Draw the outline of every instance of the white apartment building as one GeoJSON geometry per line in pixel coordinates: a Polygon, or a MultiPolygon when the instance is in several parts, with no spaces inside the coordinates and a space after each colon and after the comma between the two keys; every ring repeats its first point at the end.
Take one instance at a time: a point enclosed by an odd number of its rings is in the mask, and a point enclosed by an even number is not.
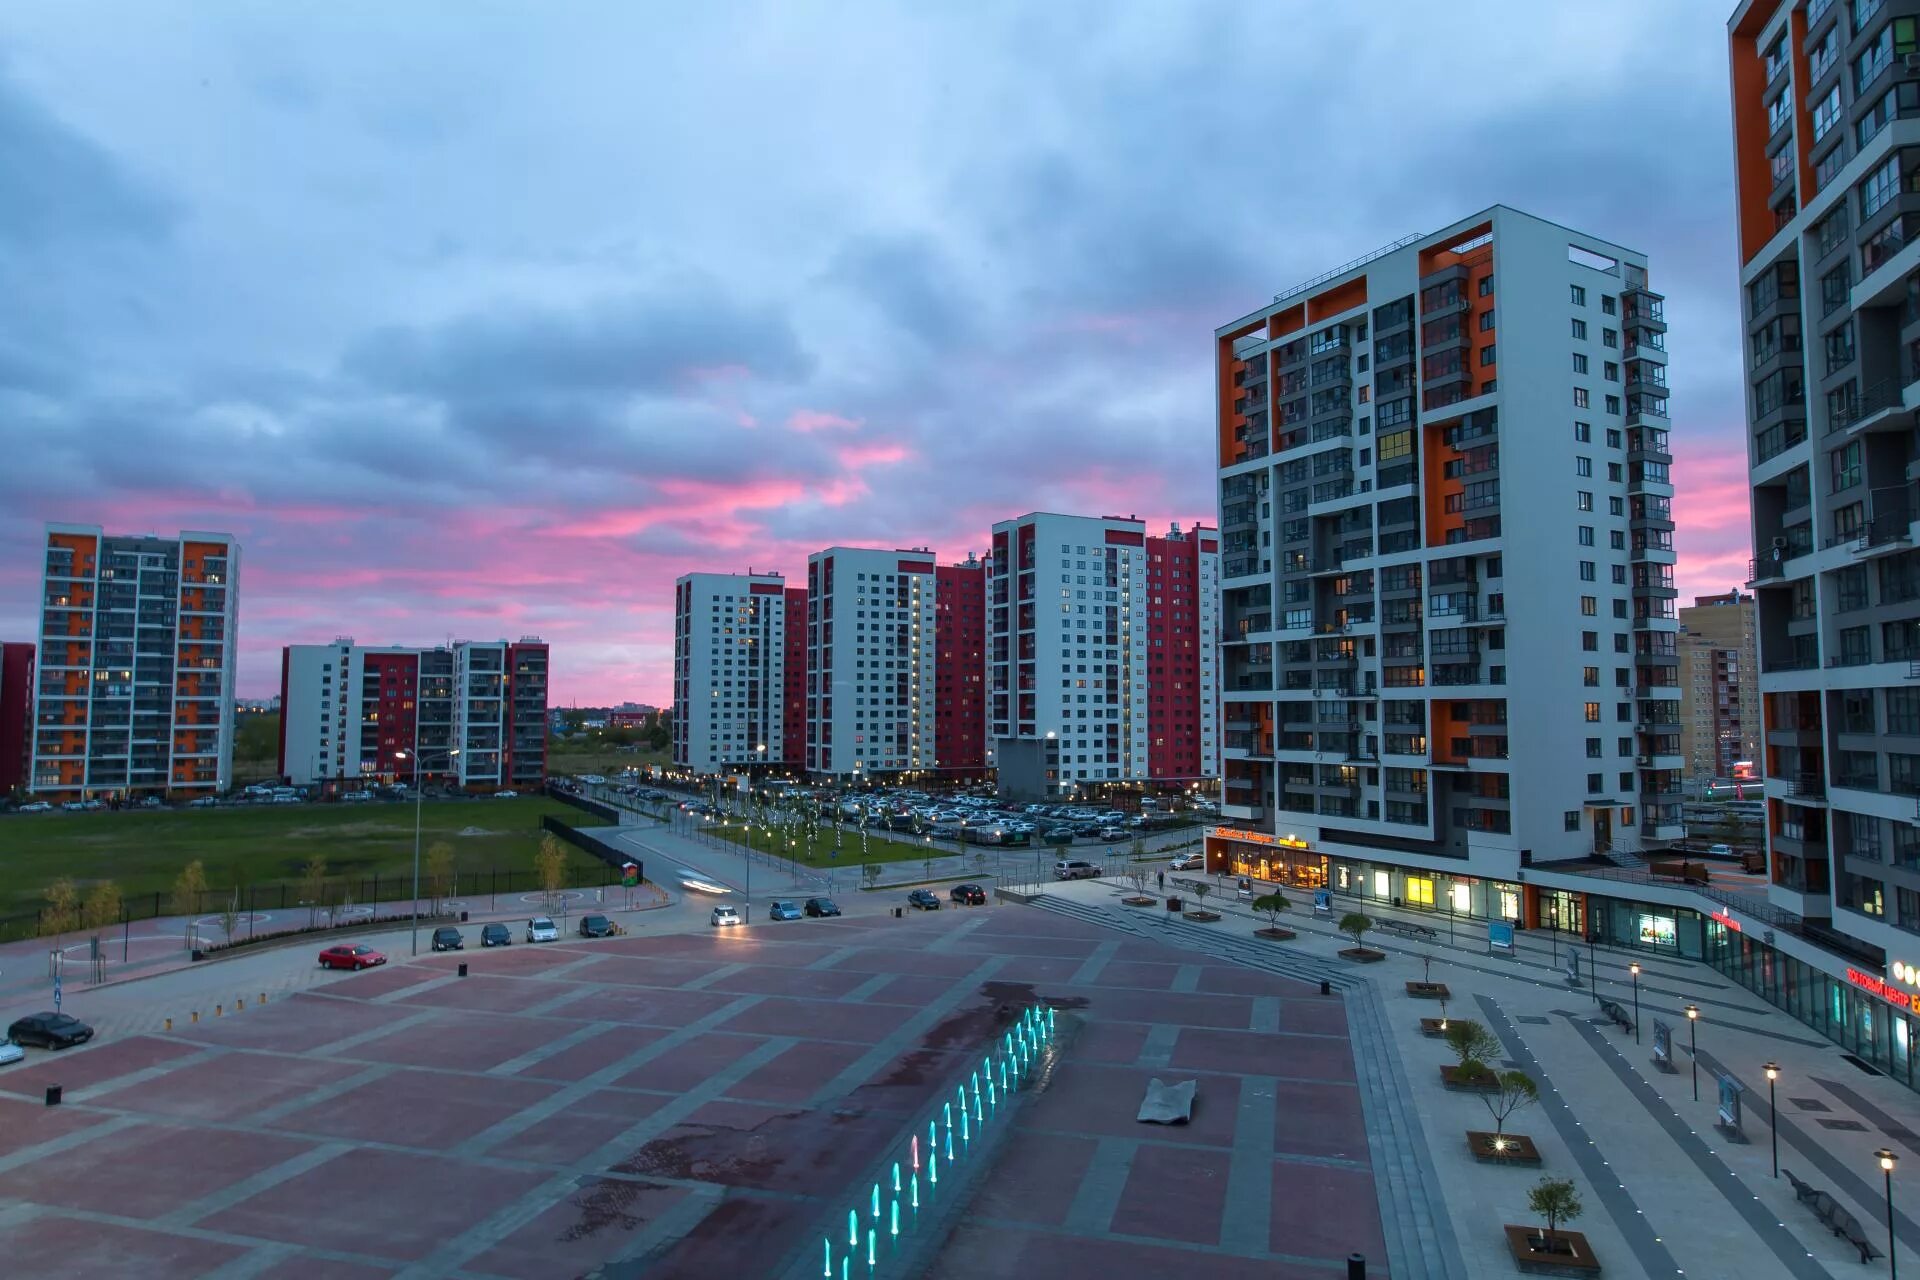
{"type": "Polygon", "coordinates": [[[1652,848],[1682,835],[1675,601],[1663,318],[1641,254],[1499,205],[1434,234],[1409,238],[1299,287],[1217,332],[1226,830],[1209,841],[1211,860],[1293,884],[1583,930],[1586,895],[1521,885],[1523,866],[1652,848]]]}
{"type": "Polygon", "coordinates": [[[807,593],[806,770],[813,777],[881,780],[935,766],[936,563],[932,551],[863,549],[835,546],[809,556],[807,593]]]}
{"type": "Polygon", "coordinates": [[[673,744],[675,765],[701,773],[715,773],[780,762],[783,758],[782,700],[787,636],[784,578],[779,574],[689,573],[676,580],[675,595],[673,744]]]}
{"type": "Polygon", "coordinates": [[[175,537],[106,535],[100,526],[50,523],[46,527],[29,790],[50,800],[211,795],[231,783],[239,547],[229,534],[186,531],[175,537]]]}

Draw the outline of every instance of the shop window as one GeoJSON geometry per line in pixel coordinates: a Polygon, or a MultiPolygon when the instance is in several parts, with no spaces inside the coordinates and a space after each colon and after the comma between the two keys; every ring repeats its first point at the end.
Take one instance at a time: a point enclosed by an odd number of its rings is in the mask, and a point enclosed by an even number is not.
{"type": "Polygon", "coordinates": [[[1406,902],[1412,906],[1433,907],[1435,901],[1433,880],[1429,878],[1408,877],[1406,884],[1406,902]]]}

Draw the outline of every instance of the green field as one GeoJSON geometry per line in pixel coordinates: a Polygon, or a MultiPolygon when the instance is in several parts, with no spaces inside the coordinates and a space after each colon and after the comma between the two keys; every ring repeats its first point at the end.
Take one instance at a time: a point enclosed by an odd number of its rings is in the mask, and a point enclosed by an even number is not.
{"type": "MultiPolygon", "coordinates": [[[[37,912],[50,882],[69,876],[82,888],[102,880],[114,880],[131,907],[141,895],[168,894],[184,865],[201,859],[211,890],[298,881],[310,859],[324,856],[330,877],[344,881],[410,876],[414,844],[415,807],[402,801],[359,805],[323,804],[159,811],[12,815],[0,820],[0,918],[37,912]]],[[[531,876],[542,815],[552,814],[576,828],[604,825],[590,814],[543,796],[501,800],[429,801],[421,809],[422,848],[443,839],[454,847],[456,874],[468,881],[495,873],[531,876]]],[[[587,883],[599,883],[607,868],[597,860],[567,845],[572,869],[587,883]]]]}

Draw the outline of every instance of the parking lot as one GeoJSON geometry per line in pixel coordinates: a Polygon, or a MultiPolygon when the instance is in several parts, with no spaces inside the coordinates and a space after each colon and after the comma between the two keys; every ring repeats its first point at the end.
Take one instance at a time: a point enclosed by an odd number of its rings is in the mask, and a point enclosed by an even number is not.
{"type": "Polygon", "coordinates": [[[0,1073],[0,1220],[13,1270],[76,1276],[192,1276],[227,1267],[262,1276],[574,1276],[606,1263],[609,1275],[772,1275],[818,1249],[825,1223],[843,1220],[851,1187],[892,1152],[1017,1008],[1042,1000],[1076,1025],[1044,1091],[1029,1100],[936,1264],[935,1275],[1002,1274],[1019,1267],[1115,1275],[1314,1275],[1355,1247],[1380,1257],[1378,1217],[1342,1004],[1298,984],[1014,905],[893,916],[878,912],[723,930],[693,927],[436,956],[353,974],[244,1013],[160,1033],[118,1035],[0,1073]],[[1201,1081],[1193,1124],[1172,1130],[1135,1124],[1132,1110],[1155,1072],[1201,1081]],[[48,1083],[65,1086],[63,1106],[41,1105],[48,1083]]]}

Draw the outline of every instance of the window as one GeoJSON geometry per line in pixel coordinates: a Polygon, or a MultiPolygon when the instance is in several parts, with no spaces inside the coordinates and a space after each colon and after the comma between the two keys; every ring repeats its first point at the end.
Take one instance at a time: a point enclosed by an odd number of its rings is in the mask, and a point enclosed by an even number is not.
{"type": "Polygon", "coordinates": [[[1897,193],[1900,154],[1896,152],[1859,185],[1860,221],[1864,222],[1870,218],[1897,193]]]}
{"type": "Polygon", "coordinates": [[[1576,464],[1576,476],[1589,477],[1593,474],[1591,457],[1577,456],[1575,460],[1576,464]]]}
{"type": "Polygon", "coordinates": [[[1607,446],[1615,449],[1622,447],[1622,432],[1616,428],[1610,428],[1606,430],[1605,437],[1607,446]]]}
{"type": "Polygon", "coordinates": [[[1602,758],[1602,740],[1598,738],[1586,738],[1585,743],[1587,758],[1602,758]]]}
{"type": "Polygon", "coordinates": [[[1598,650],[1598,633],[1593,631],[1582,631],[1582,647],[1583,651],[1593,652],[1598,650]]]}
{"type": "Polygon", "coordinates": [[[1597,616],[1597,598],[1593,596],[1580,596],[1581,614],[1584,616],[1597,616]]]}
{"type": "Polygon", "coordinates": [[[1588,358],[1583,354],[1575,353],[1572,355],[1573,371],[1577,374],[1586,374],[1588,370],[1588,358]]]}
{"type": "Polygon", "coordinates": [[[1494,291],[1494,283],[1490,273],[1480,279],[1478,283],[1477,294],[1481,297],[1491,296],[1494,291]]]}
{"type": "MultiPolygon", "coordinates": [[[[1596,666],[1583,667],[1583,686],[1588,687],[1599,687],[1599,670],[1596,666]]],[[[1599,739],[1590,739],[1591,749],[1590,753],[1597,756],[1599,752],[1599,739]]]]}
{"type": "Polygon", "coordinates": [[[1837,493],[1859,484],[1861,477],[1861,442],[1856,440],[1829,454],[1831,482],[1831,491],[1837,493]]]}
{"type": "MultiPolygon", "coordinates": [[[[1612,482],[1620,482],[1623,478],[1623,471],[1622,464],[1615,462],[1607,463],[1608,471],[1607,479],[1612,482]]],[[[1646,464],[1650,466],[1656,464],[1646,464]]],[[[1654,478],[1649,475],[1649,479],[1654,478]]]]}
{"type": "Polygon", "coordinates": [[[1591,424],[1582,422],[1574,422],[1574,435],[1577,442],[1586,443],[1591,441],[1591,424]]]}
{"type": "Polygon", "coordinates": [[[1616,298],[1610,295],[1603,295],[1601,299],[1601,305],[1603,313],[1607,315],[1612,315],[1616,314],[1616,298]]]}
{"type": "MultiPolygon", "coordinates": [[[[1578,832],[1581,828],[1581,815],[1579,810],[1571,810],[1563,812],[1563,822],[1564,830],[1568,832],[1578,832]]],[[[1516,909],[1508,918],[1516,918],[1518,914],[1516,902],[1516,909]]]]}
{"type": "Polygon", "coordinates": [[[1491,309],[1482,313],[1479,319],[1478,328],[1480,332],[1491,332],[1494,328],[1494,313],[1491,309]]]}
{"type": "Polygon", "coordinates": [[[1582,409],[1589,407],[1589,391],[1585,388],[1575,387],[1573,391],[1573,401],[1574,407],[1582,409]]]}
{"type": "Polygon", "coordinates": [[[1620,381],[1620,366],[1614,362],[1604,362],[1603,367],[1603,379],[1609,381],[1620,381]]]}
{"type": "Polygon", "coordinates": [[[1571,322],[1571,336],[1576,340],[1585,340],[1587,336],[1587,325],[1584,320],[1575,318],[1571,322]]]}
{"type": "Polygon", "coordinates": [[[1589,773],[1587,777],[1587,790],[1589,794],[1597,794],[1603,790],[1603,775],[1598,773],[1589,773]]]}
{"type": "Polygon", "coordinates": [[[1582,546],[1594,546],[1594,528],[1590,526],[1579,526],[1577,533],[1578,544],[1582,546]]]}
{"type": "Polygon", "coordinates": [[[1826,96],[1814,108],[1812,115],[1812,136],[1815,143],[1820,142],[1841,118],[1841,93],[1839,84],[1835,84],[1826,96]]]}
{"type": "Polygon", "coordinates": [[[1596,567],[1594,561],[1580,561],[1579,566],[1579,580],[1587,582],[1592,582],[1596,580],[1596,567]]]}
{"type": "Polygon", "coordinates": [[[1570,299],[1572,304],[1578,306],[1586,306],[1586,292],[1583,286],[1573,285],[1570,289],[1570,299]]]}
{"type": "MultiPolygon", "coordinates": [[[[1610,394],[1605,397],[1605,410],[1608,414],[1617,415],[1621,412],[1621,400],[1619,396],[1610,394]]],[[[1664,412],[1664,402],[1657,402],[1651,407],[1656,411],[1664,412]]]]}
{"type": "Polygon", "coordinates": [[[1583,706],[1584,721],[1591,723],[1598,723],[1601,719],[1600,704],[1596,702],[1585,702],[1583,706]]]}
{"type": "Polygon", "coordinates": [[[1491,366],[1496,363],[1496,345],[1490,344],[1479,348],[1479,364],[1483,367],[1491,366]]]}
{"type": "Polygon", "coordinates": [[[1588,491],[1577,491],[1577,510],[1590,513],[1593,509],[1593,494],[1588,491]]]}
{"type": "Polygon", "coordinates": [[[1610,548],[1614,550],[1625,550],[1625,536],[1622,530],[1612,530],[1609,535],[1610,543],[1610,548]]]}
{"type": "Polygon", "coordinates": [[[1603,330],[1603,336],[1602,338],[1603,346],[1610,348],[1617,348],[1618,344],[1618,330],[1608,328],[1603,330]]]}

